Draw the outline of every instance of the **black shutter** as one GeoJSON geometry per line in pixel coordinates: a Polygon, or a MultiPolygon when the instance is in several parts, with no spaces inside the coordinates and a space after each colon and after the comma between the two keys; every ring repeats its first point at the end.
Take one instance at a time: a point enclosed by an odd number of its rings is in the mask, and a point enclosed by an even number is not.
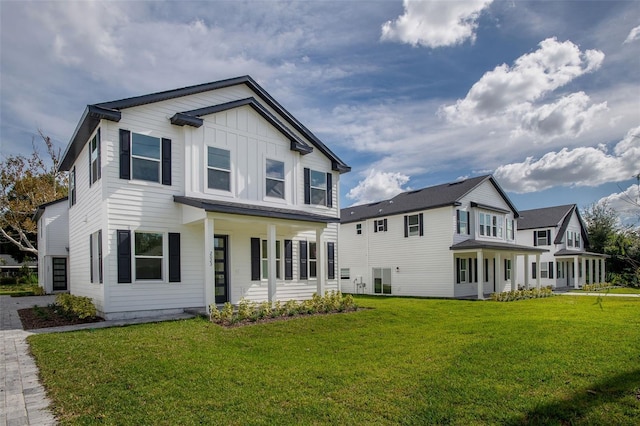
{"type": "Polygon", "coordinates": [[[554,264],[552,261],[548,263],[549,271],[549,278],[553,279],[554,277],[554,264]]]}
{"type": "Polygon", "coordinates": [[[407,238],[408,236],[408,217],[406,214],[404,217],[404,237],[407,238]]]}
{"type": "Polygon", "coordinates": [[[537,275],[536,262],[532,262],[532,278],[535,279],[537,278],[537,275]]]}
{"type": "Polygon", "coordinates": [[[117,265],[118,273],[118,283],[132,283],[131,262],[131,231],[127,230],[117,230],[117,251],[118,267],[117,265]]]}
{"type": "MultiPolygon", "coordinates": [[[[456,283],[460,283],[460,258],[456,258],[456,283]]],[[[406,216],[405,217],[406,219],[406,216]]]]}
{"type": "Polygon", "coordinates": [[[332,187],[332,176],[331,172],[326,174],[327,184],[327,199],[326,206],[328,207],[332,207],[333,188],[332,187]]]}
{"type": "Polygon", "coordinates": [[[299,246],[300,268],[299,274],[301,279],[308,279],[307,250],[307,241],[300,241],[299,246]]]}
{"type": "Polygon", "coordinates": [[[285,280],[293,280],[293,267],[292,263],[293,251],[293,244],[292,240],[284,240],[284,244],[285,264],[284,269],[285,267],[285,280]]]}
{"type": "Polygon", "coordinates": [[[383,221],[383,228],[386,233],[387,230],[387,221],[386,217],[383,221]]]}
{"type": "Polygon", "coordinates": [[[181,282],[181,254],[180,237],[180,233],[168,233],[169,253],[169,282],[181,282]]]}
{"type": "Polygon", "coordinates": [[[97,235],[98,239],[97,245],[98,253],[99,283],[102,284],[103,282],[103,275],[102,254],[102,230],[99,230],[97,235]]]}
{"type": "Polygon", "coordinates": [[[374,233],[377,233],[378,231],[378,220],[374,220],[374,233]]]}
{"type": "Polygon", "coordinates": [[[461,214],[460,210],[456,210],[456,233],[459,234],[460,234],[460,214],[461,214]]]}
{"type": "Polygon", "coordinates": [[[467,217],[467,235],[470,235],[470,230],[471,226],[470,221],[470,212],[466,211],[468,212],[465,212],[467,217]]]}
{"type": "Polygon", "coordinates": [[[311,197],[310,178],[310,169],[306,168],[304,168],[304,203],[307,204],[311,204],[311,197]]]}
{"type": "Polygon", "coordinates": [[[534,246],[535,246],[539,245],[537,243],[537,231],[534,230],[533,233],[533,240],[534,246]]]}
{"type": "Polygon", "coordinates": [[[97,179],[101,179],[101,132],[100,128],[98,128],[97,133],[97,179]]]}
{"type": "Polygon", "coordinates": [[[473,282],[473,272],[472,268],[473,262],[473,258],[468,258],[468,270],[469,268],[468,277],[469,275],[468,281],[469,283],[473,282]]]}
{"type": "Polygon", "coordinates": [[[93,259],[93,236],[91,233],[89,236],[90,260],[90,282],[92,283],[94,282],[93,259]]]}
{"type": "Polygon", "coordinates": [[[76,203],[76,189],[77,185],[76,178],[76,167],[74,166],[72,170],[72,175],[73,187],[71,193],[71,205],[75,205],[76,203]]]}
{"type": "Polygon", "coordinates": [[[546,237],[547,245],[551,245],[551,234],[550,230],[546,230],[546,237]]]}
{"type": "Polygon", "coordinates": [[[484,273],[485,277],[484,278],[484,282],[488,282],[489,280],[489,261],[486,257],[484,260],[485,265],[484,269],[484,273]]]}
{"type": "Polygon", "coordinates": [[[508,259],[504,259],[504,280],[506,280],[508,279],[507,268],[508,263],[508,259]]]}
{"type": "Polygon", "coordinates": [[[327,268],[328,266],[327,274],[327,278],[330,279],[335,279],[335,251],[334,242],[327,242],[327,268]]]}
{"type": "Polygon", "coordinates": [[[260,238],[251,238],[251,281],[258,281],[261,279],[260,268],[261,261],[260,250],[260,238]]]}
{"type": "Polygon", "coordinates": [[[474,259],[474,278],[475,278],[474,282],[478,282],[478,261],[477,257],[475,258],[474,259]]]}
{"type": "Polygon", "coordinates": [[[162,159],[162,185],[171,185],[171,139],[162,138],[162,151],[161,155],[162,159]]]}
{"type": "Polygon", "coordinates": [[[424,217],[423,213],[420,213],[419,216],[419,235],[422,236],[424,235],[424,226],[423,221],[424,223],[424,217]]]}
{"type": "Polygon", "coordinates": [[[92,185],[92,181],[96,178],[93,176],[92,163],[91,159],[92,149],[92,140],[90,140],[88,144],[88,154],[89,166],[88,171],[89,181],[89,185],[90,189],[92,185]]]}
{"type": "Polygon", "coordinates": [[[119,132],[120,144],[119,154],[120,160],[120,179],[130,180],[130,157],[131,135],[129,131],[122,129],[121,128],[119,132]]]}

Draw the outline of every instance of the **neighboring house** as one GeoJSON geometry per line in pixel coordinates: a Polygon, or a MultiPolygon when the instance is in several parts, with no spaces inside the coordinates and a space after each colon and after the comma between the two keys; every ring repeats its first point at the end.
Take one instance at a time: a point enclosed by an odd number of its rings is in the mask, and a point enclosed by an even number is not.
{"type": "Polygon", "coordinates": [[[26,266],[32,273],[36,273],[38,267],[35,261],[30,260],[26,260],[22,263],[17,262],[11,255],[7,254],[0,254],[0,277],[18,277],[20,274],[22,269],[26,266]]]}
{"type": "Polygon", "coordinates": [[[518,223],[518,241],[534,246],[549,249],[539,258],[540,268],[534,263],[521,263],[518,269],[518,278],[522,283],[527,275],[532,279],[540,278],[542,285],[550,285],[554,287],[566,287],[571,286],[577,288],[585,284],[605,282],[605,263],[606,255],[588,252],[589,244],[587,230],[575,204],[558,206],[521,211],[518,223]]]}
{"type": "Polygon", "coordinates": [[[125,318],[204,307],[214,303],[237,302],[242,298],[258,301],[267,301],[310,298],[313,293],[339,289],[336,272],[340,174],[351,169],[251,78],[247,76],[93,105],[88,105],[62,158],[60,169],[70,173],[69,207],[70,293],[93,298],[100,314],[107,318],[125,318]]]}
{"type": "Polygon", "coordinates": [[[37,240],[38,254],[38,284],[48,293],[68,291],[69,223],[68,198],[64,198],[41,205],[37,208],[34,218],[38,232],[37,240]]]}
{"type": "Polygon", "coordinates": [[[486,294],[517,288],[515,265],[517,258],[533,256],[537,260],[547,249],[522,245],[516,238],[518,211],[492,176],[488,175],[402,193],[389,200],[342,209],[340,235],[340,268],[341,288],[343,292],[388,295],[447,297],[473,297],[484,298],[486,294]]]}

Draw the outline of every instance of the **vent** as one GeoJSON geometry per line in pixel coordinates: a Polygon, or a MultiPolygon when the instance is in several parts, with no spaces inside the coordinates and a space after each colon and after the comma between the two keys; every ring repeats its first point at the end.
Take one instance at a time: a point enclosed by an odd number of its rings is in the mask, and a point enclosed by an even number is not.
{"type": "Polygon", "coordinates": [[[453,182],[448,184],[450,186],[458,185],[466,181],[462,180],[460,181],[453,182]]]}

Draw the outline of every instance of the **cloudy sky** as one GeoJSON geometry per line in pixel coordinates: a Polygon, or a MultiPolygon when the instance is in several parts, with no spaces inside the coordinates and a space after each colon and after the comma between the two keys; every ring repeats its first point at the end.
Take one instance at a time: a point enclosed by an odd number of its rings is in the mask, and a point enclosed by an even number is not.
{"type": "Polygon", "coordinates": [[[614,206],[624,210],[639,195],[634,176],[640,172],[640,1],[339,1],[207,1],[37,2],[0,0],[0,149],[2,156],[30,152],[32,136],[40,129],[64,149],[86,105],[249,74],[353,168],[341,177],[341,206],[388,198],[403,190],[414,189],[492,172],[520,210],[576,202],[581,208],[605,198],[614,206]]]}

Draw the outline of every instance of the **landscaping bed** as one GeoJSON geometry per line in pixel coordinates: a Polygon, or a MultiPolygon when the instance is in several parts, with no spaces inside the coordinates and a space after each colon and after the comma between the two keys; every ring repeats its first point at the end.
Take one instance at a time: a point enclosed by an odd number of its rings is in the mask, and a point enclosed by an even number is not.
{"type": "Polygon", "coordinates": [[[63,314],[56,306],[49,306],[43,307],[35,306],[31,308],[19,309],[18,313],[24,329],[28,330],[53,327],[100,322],[104,319],[97,317],[80,318],[77,316],[63,314]]]}

